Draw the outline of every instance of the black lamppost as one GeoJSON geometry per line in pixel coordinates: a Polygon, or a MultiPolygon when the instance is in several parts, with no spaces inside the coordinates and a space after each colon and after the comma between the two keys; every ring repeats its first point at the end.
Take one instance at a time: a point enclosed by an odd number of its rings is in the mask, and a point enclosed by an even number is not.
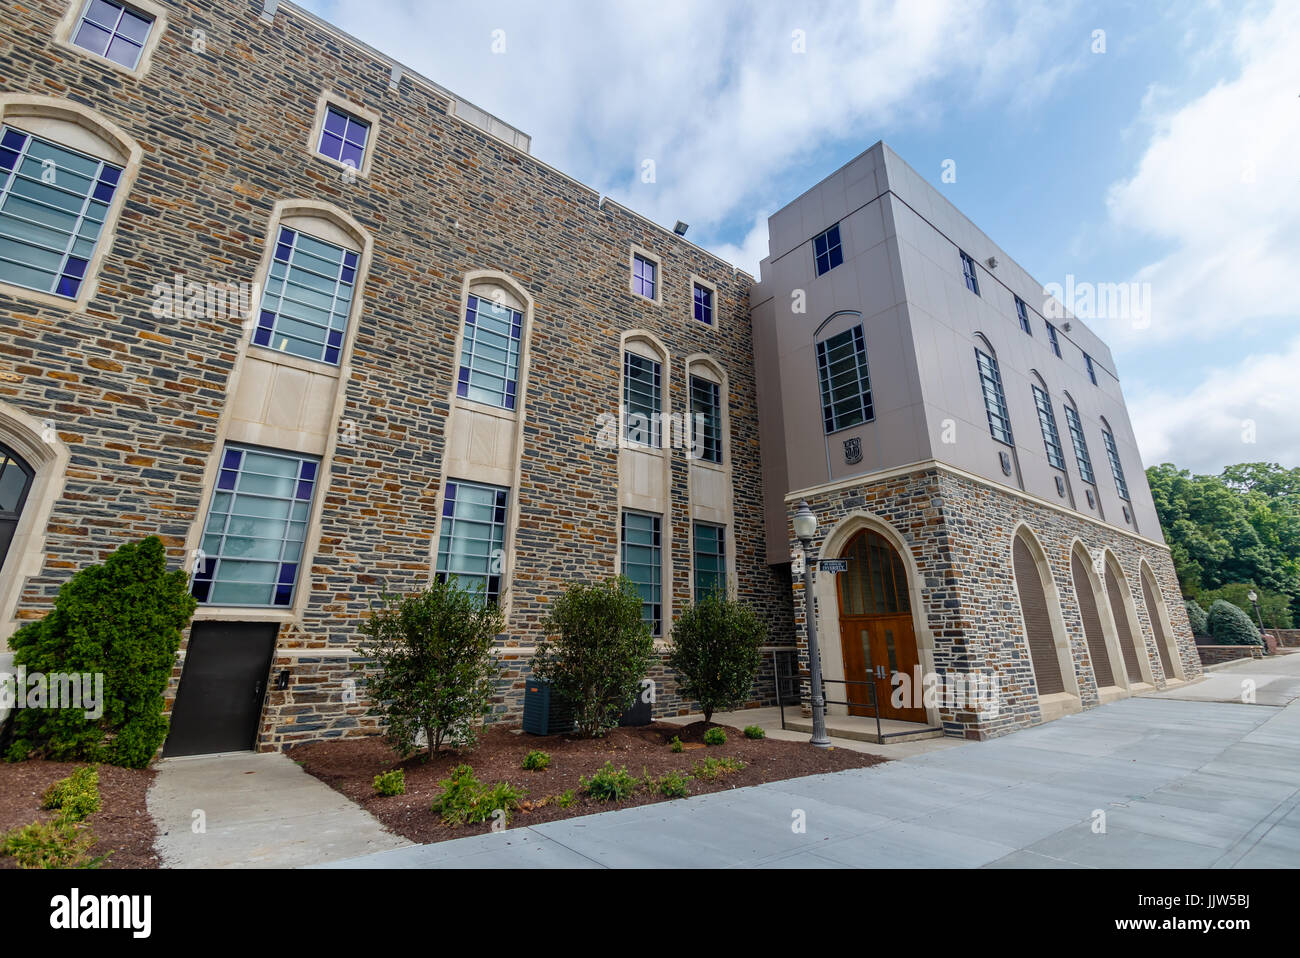
{"type": "Polygon", "coordinates": [[[1265,637],[1265,628],[1262,620],[1262,616],[1258,602],[1258,595],[1253,589],[1248,592],[1247,597],[1252,604],[1256,613],[1258,623],[1261,635],[1261,640],[1264,644],[1265,651],[1267,654],[1268,646],[1265,637]]]}
{"type": "Polygon", "coordinates": [[[811,744],[818,747],[830,747],[825,724],[825,707],[813,596],[812,541],[817,531],[817,519],[806,501],[801,501],[793,520],[795,534],[802,544],[804,552],[804,585],[810,666],[810,677],[813,730],[811,744]]]}

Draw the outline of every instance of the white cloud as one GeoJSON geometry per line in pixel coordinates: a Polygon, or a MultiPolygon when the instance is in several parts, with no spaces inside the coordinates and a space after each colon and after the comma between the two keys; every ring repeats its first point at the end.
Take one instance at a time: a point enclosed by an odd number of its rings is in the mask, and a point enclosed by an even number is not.
{"type": "Polygon", "coordinates": [[[1300,6],[1289,0],[1279,0],[1269,13],[1243,19],[1233,32],[1231,47],[1241,71],[1180,108],[1149,116],[1154,133],[1132,177],[1113,186],[1107,199],[1113,229],[1156,239],[1166,254],[1140,268],[1133,279],[1151,284],[1153,313],[1150,329],[1137,330],[1127,322],[1102,323],[1100,331],[1116,346],[1149,344],[1177,337],[1209,339],[1248,324],[1257,329],[1283,321],[1293,325],[1297,312],[1294,293],[1300,250],[1300,178],[1296,170],[1296,152],[1300,137],[1300,61],[1295,42],[1300,33],[1300,6]]]}
{"type": "Polygon", "coordinates": [[[1130,396],[1130,413],[1139,449],[1147,466],[1168,461],[1200,473],[1216,473],[1228,464],[1250,461],[1277,461],[1289,466],[1300,462],[1300,430],[1296,424],[1296,372],[1300,367],[1300,336],[1271,354],[1248,356],[1231,366],[1216,369],[1186,391],[1158,389],[1130,396]]]}
{"type": "Polygon", "coordinates": [[[748,222],[754,209],[775,207],[793,198],[780,177],[838,141],[868,147],[899,116],[909,120],[938,111],[939,87],[960,89],[973,101],[1040,101],[1069,69],[1044,67],[1058,51],[1084,45],[1086,37],[1055,36],[1070,6],[972,4],[961,0],[862,0],[854,6],[832,0],[800,5],[668,0],[649,7],[641,3],[490,2],[471,4],[376,4],[371,0],[339,0],[323,9],[330,20],[534,136],[534,154],[666,226],[681,218],[692,224],[693,239],[709,244],[728,223],[748,222]],[[656,183],[640,182],[643,160],[655,160],[656,183]],[[492,54],[493,30],[504,30],[505,53],[492,54]],[[804,30],[807,53],[792,52],[795,30],[804,30]]]}

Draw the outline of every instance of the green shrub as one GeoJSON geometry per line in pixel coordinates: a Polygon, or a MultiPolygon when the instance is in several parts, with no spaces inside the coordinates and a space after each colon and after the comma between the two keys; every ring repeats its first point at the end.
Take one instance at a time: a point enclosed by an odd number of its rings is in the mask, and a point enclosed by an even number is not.
{"type": "Polygon", "coordinates": [[[187,574],[179,570],[167,571],[164,545],[157,536],[123,545],[99,564],[83,568],[60,588],[52,610],[43,619],[23,625],[9,640],[16,666],[33,673],[102,674],[102,715],[90,719],[80,708],[26,708],[14,710],[6,758],[14,762],[33,756],[57,760],[84,760],[131,767],[145,767],[168,734],[163,695],[171,676],[183,632],[197,604],[189,593],[187,574]]]}
{"type": "Polygon", "coordinates": [[[454,825],[486,822],[500,809],[508,822],[527,792],[502,781],[490,787],[478,782],[470,765],[458,765],[449,778],[438,782],[444,791],[432,802],[432,811],[438,814],[444,823],[454,825]]]}
{"type": "Polygon", "coordinates": [[[590,796],[601,801],[616,801],[627,797],[635,790],[638,780],[628,772],[625,767],[616,770],[608,760],[603,767],[595,772],[591,776],[580,780],[580,787],[590,796]]]}
{"type": "Polygon", "coordinates": [[[689,796],[688,782],[690,777],[674,770],[659,777],[655,785],[660,794],[668,798],[679,798],[689,796]]]}
{"type": "Polygon", "coordinates": [[[551,760],[550,754],[542,750],[531,750],[523,759],[522,766],[523,770],[538,771],[546,769],[549,765],[551,760]]]}
{"type": "Polygon", "coordinates": [[[749,698],[761,661],[760,648],[766,639],[767,627],[752,609],[743,603],[716,592],[683,610],[672,631],[673,646],[666,663],[679,673],[678,688],[683,698],[699,702],[706,722],[711,721],[714,712],[739,707],[749,698]]]}
{"type": "Polygon", "coordinates": [[[1185,605],[1192,633],[1195,638],[1209,638],[1207,614],[1198,602],[1187,598],[1185,605]]]}
{"type": "Polygon", "coordinates": [[[653,657],[653,640],[648,627],[642,620],[642,601],[635,587],[625,576],[598,584],[572,584],[554,604],[544,624],[548,638],[540,644],[530,666],[537,678],[550,682],[557,697],[572,708],[578,732],[585,737],[599,736],[616,725],[621,714],[632,704],[653,657]]]}
{"type": "Polygon", "coordinates": [[[1226,645],[1257,645],[1262,644],[1260,635],[1256,627],[1242,610],[1228,601],[1219,599],[1212,604],[1207,617],[1209,632],[1215,644],[1226,645]]]}
{"type": "Polygon", "coordinates": [[[674,753],[682,753],[684,750],[684,745],[681,741],[679,736],[674,736],[669,743],[670,751],[674,753]]]}
{"type": "Polygon", "coordinates": [[[577,795],[575,789],[569,789],[555,797],[555,804],[561,808],[569,808],[577,803],[577,795]]]}
{"type": "Polygon", "coordinates": [[[398,768],[376,775],[373,782],[374,791],[377,795],[386,797],[405,794],[406,788],[404,776],[404,769],[398,768]]]}
{"type": "Polygon", "coordinates": [[[1234,582],[1226,584],[1215,589],[1202,591],[1197,597],[1198,602],[1210,605],[1217,599],[1222,599],[1236,606],[1254,623],[1258,624],[1258,618],[1262,618],[1269,628],[1288,629],[1293,627],[1294,619],[1291,608],[1291,596],[1249,583],[1234,582]],[[1250,591],[1256,592],[1256,602],[1252,603],[1249,598],[1250,591]]]}
{"type": "Polygon", "coordinates": [[[453,577],[445,581],[436,580],[425,590],[401,596],[387,595],[360,627],[363,638],[358,647],[360,654],[372,660],[379,670],[363,669],[363,680],[374,703],[372,714],[381,715],[386,724],[385,738],[403,757],[416,753],[420,734],[425,738],[426,761],[446,743],[462,748],[476,742],[476,723],[490,711],[490,701],[500,669],[490,650],[505,624],[500,609],[486,600],[481,587],[474,591],[459,586],[453,577]]]}
{"type": "Polygon", "coordinates": [[[757,740],[765,738],[765,731],[761,726],[755,725],[750,725],[743,728],[743,733],[747,739],[757,740]]]}
{"type": "Polygon", "coordinates": [[[60,817],[51,822],[37,822],[14,829],[0,839],[0,854],[14,857],[22,869],[52,869],[57,868],[94,869],[99,867],[111,853],[91,858],[90,849],[97,841],[88,825],[68,818],[60,817]]]}
{"type": "Polygon", "coordinates": [[[703,739],[704,743],[709,746],[716,746],[725,744],[727,740],[727,736],[722,728],[716,727],[708,729],[704,734],[703,739]]]}
{"type": "Polygon", "coordinates": [[[745,763],[741,760],[729,757],[719,758],[708,757],[697,762],[692,770],[691,775],[699,780],[712,780],[722,775],[741,770],[745,767],[745,763]]]}
{"type": "Polygon", "coordinates": [[[59,810],[59,819],[66,819],[72,821],[82,821],[89,815],[100,810],[101,802],[98,787],[98,772],[95,766],[87,765],[74,771],[72,775],[51,784],[44,794],[41,805],[43,809],[59,810]]]}

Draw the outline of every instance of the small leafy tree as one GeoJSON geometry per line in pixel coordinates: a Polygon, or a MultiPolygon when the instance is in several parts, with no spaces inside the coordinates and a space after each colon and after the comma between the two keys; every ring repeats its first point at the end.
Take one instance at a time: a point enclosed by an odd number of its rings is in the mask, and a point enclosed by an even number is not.
{"type": "Polygon", "coordinates": [[[1186,599],[1185,604],[1191,630],[1194,637],[1198,639],[1209,637],[1207,613],[1196,600],[1186,599]]]}
{"type": "MultiPolygon", "coordinates": [[[[6,759],[16,762],[32,755],[58,760],[88,760],[129,767],[146,767],[167,735],[168,723],[163,714],[164,696],[184,630],[197,604],[189,593],[187,574],[179,570],[167,571],[165,547],[157,536],[123,545],[99,564],[83,568],[60,588],[53,610],[39,621],[26,624],[10,639],[16,665],[24,667],[28,674],[102,675],[102,716],[88,717],[96,708],[15,708],[6,759]]],[[[82,681],[82,701],[88,691],[82,681]]]]}
{"type": "Polygon", "coordinates": [[[653,638],[642,618],[642,601],[634,584],[624,576],[599,584],[572,584],[554,605],[544,625],[548,638],[540,644],[531,662],[532,672],[540,679],[550,682],[557,696],[572,707],[580,736],[597,737],[616,725],[622,712],[632,703],[653,657],[653,638]]]}
{"type": "Polygon", "coordinates": [[[404,757],[418,752],[417,736],[425,735],[426,761],[446,743],[462,748],[476,742],[476,721],[488,713],[499,669],[491,651],[495,637],[504,629],[504,616],[497,606],[487,601],[481,586],[475,592],[458,585],[454,578],[435,582],[427,589],[401,596],[383,595],[382,602],[361,625],[360,655],[372,660],[376,668],[364,669],[363,681],[374,704],[372,710],[386,721],[386,740],[404,757]]]}
{"type": "Polygon", "coordinates": [[[673,646],[666,663],[680,674],[679,690],[683,697],[699,702],[707,723],[715,711],[723,711],[742,705],[748,698],[761,662],[760,649],[767,636],[766,625],[747,604],[714,592],[683,611],[672,631],[673,646]]]}
{"type": "Polygon", "coordinates": [[[1256,627],[1242,610],[1228,601],[1220,599],[1213,603],[1207,616],[1209,632],[1216,644],[1227,645],[1261,645],[1262,640],[1256,627]]]}

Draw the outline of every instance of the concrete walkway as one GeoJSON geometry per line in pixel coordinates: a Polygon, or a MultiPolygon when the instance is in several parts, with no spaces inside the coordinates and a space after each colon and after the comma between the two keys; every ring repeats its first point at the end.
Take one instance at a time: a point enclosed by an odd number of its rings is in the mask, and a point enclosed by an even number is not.
{"type": "Polygon", "coordinates": [[[299,867],[406,846],[409,842],[384,830],[376,819],[338,792],[308,774],[283,753],[237,753],[166,759],[157,764],[157,775],[146,799],[160,834],[155,847],[166,868],[299,867]],[[205,830],[194,830],[200,820],[205,830]]]}
{"type": "Polygon", "coordinates": [[[1242,702],[1246,696],[1253,696],[1255,704],[1263,705],[1286,706],[1300,697],[1300,651],[1286,654],[1277,654],[1261,659],[1250,659],[1211,667],[1200,680],[1162,692],[1147,693],[1158,697],[1211,702],[1242,702]]]}
{"type": "Polygon", "coordinates": [[[416,845],[331,864],[326,867],[980,867],[1300,867],[1300,701],[1286,707],[1198,702],[1168,696],[1127,699],[984,743],[920,754],[881,766],[797,779],[423,846],[416,845]],[[791,827],[802,818],[804,833],[791,827]]]}

